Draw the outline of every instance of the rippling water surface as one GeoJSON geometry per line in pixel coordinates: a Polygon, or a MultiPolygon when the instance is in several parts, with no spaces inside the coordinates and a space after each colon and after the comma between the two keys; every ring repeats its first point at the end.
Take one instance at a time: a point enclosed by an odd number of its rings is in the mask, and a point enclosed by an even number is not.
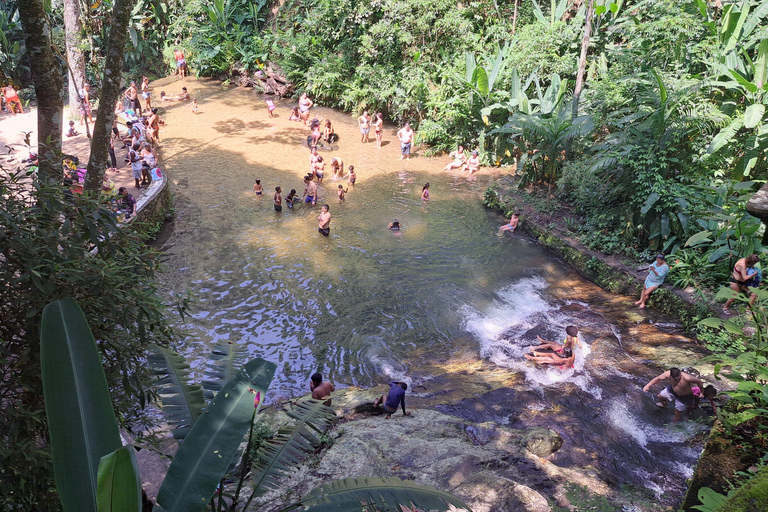
{"type": "MultiPolygon", "coordinates": [[[[506,220],[481,206],[482,193],[500,171],[484,170],[474,182],[439,170],[447,161],[417,157],[401,163],[393,126],[385,130],[386,146],[361,145],[354,118],[328,109],[316,109],[318,115],[331,118],[341,138],[337,151],[320,152],[327,160],[336,155],[357,168],[358,180],[341,205],[335,195],[337,185],[328,166],[318,206],[300,205],[276,215],[271,202],[275,186],[281,185],[284,197],[293,187],[301,194],[308,161],[305,126],[287,120],[289,103],[279,106],[276,119],[268,119],[262,99],[248,90],[225,90],[217,83],[192,81],[187,84],[201,106],[197,117],[183,104],[166,107],[168,126],[161,132],[167,169],[175,186],[177,218],[162,237],[169,257],[163,282],[170,293],[190,292],[197,299],[183,351],[199,372],[214,342],[226,341],[247,346],[250,353],[279,364],[270,397],[305,394],[310,374],[319,370],[340,385],[374,385],[391,376],[406,377],[423,363],[447,360],[456,350],[470,348],[487,361],[527,376],[513,403],[506,400],[499,414],[475,420],[550,426],[561,432],[575,448],[557,455],[559,462],[592,466],[622,482],[640,485],[660,496],[679,497],[700,450],[700,443],[688,441],[701,429],[694,423],[674,430],[664,426],[672,412],[658,413],[640,387],[661,370],[647,361],[647,349],[637,343],[688,344],[684,338],[659,332],[623,313],[626,300],[606,294],[576,275],[522,232],[498,238],[495,231],[506,220]],[[567,371],[539,369],[521,358],[524,351],[539,336],[560,341],[567,324],[579,324],[584,347],[578,351],[576,368],[567,371]],[[330,238],[318,235],[316,218],[322,203],[328,203],[333,216],[330,238]],[[265,196],[257,197],[250,191],[256,177],[264,184],[265,196]],[[420,196],[423,183],[430,182],[431,200],[423,204],[420,196]],[[396,217],[404,227],[398,234],[386,228],[396,217]]],[[[162,87],[172,95],[182,86],[179,82],[165,82],[162,87]]]]}

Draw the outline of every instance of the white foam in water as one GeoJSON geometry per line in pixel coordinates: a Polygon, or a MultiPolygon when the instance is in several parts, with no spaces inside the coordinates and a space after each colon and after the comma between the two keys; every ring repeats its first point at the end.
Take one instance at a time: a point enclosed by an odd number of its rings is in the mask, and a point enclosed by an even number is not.
{"type": "Polygon", "coordinates": [[[575,368],[562,370],[551,367],[534,365],[525,359],[524,354],[535,340],[522,340],[521,337],[532,328],[543,323],[550,325],[564,325],[569,318],[560,314],[542,297],[540,292],[548,286],[544,279],[537,277],[523,279],[497,292],[499,300],[493,302],[487,306],[485,311],[478,311],[468,304],[462,308],[465,329],[479,338],[481,355],[497,365],[517,370],[523,373],[528,381],[544,386],[549,386],[564,382],[570,382],[599,399],[602,394],[600,388],[593,385],[590,377],[584,370],[585,359],[591,352],[590,347],[585,343],[575,349],[576,359],[575,368]]]}

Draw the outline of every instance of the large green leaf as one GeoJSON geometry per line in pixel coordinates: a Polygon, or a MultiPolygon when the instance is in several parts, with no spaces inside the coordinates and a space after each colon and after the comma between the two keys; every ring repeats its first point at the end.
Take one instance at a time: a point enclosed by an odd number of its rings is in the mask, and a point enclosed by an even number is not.
{"type": "Polygon", "coordinates": [[[374,506],[372,510],[399,510],[399,505],[404,505],[422,510],[436,510],[443,511],[450,510],[451,505],[461,510],[470,510],[468,506],[452,494],[427,486],[418,485],[409,481],[403,481],[395,477],[364,477],[362,478],[347,478],[330,483],[314,489],[297,504],[284,510],[284,512],[301,507],[309,507],[306,511],[334,510],[359,512],[366,505],[370,504],[374,506]],[[343,504],[342,508],[327,508],[322,504],[343,504]]]}
{"type": "MultiPolygon", "coordinates": [[[[758,88],[762,88],[766,90],[766,86],[768,86],[768,39],[764,39],[760,44],[758,48],[758,56],[754,63],[755,72],[754,73],[754,81],[758,88]]],[[[767,1],[766,5],[768,5],[767,1]]]]}
{"type": "Polygon", "coordinates": [[[745,110],[744,119],[744,128],[751,129],[757,126],[762,121],[762,117],[765,111],[765,105],[756,103],[751,105],[745,110]]]}
{"type": "Polygon", "coordinates": [[[64,510],[82,512],[96,511],[96,502],[99,463],[102,457],[122,447],[119,433],[99,352],[87,321],[78,304],[72,299],[62,299],[46,306],[43,312],[41,327],[41,363],[43,387],[57,487],[64,510]]]}
{"type": "Polygon", "coordinates": [[[485,69],[481,66],[477,66],[475,69],[472,80],[478,90],[482,96],[487,97],[489,93],[489,81],[487,73],[485,69]]]}
{"type": "Polygon", "coordinates": [[[242,368],[248,355],[247,349],[242,345],[226,341],[221,341],[214,345],[205,373],[205,375],[208,379],[203,380],[202,384],[205,391],[210,393],[210,398],[212,398],[213,394],[220,391],[226,383],[233,379],[242,368]]]}
{"type": "Polygon", "coordinates": [[[148,361],[158,379],[158,393],[161,399],[164,414],[167,422],[175,427],[172,432],[175,439],[183,440],[201,414],[206,405],[200,384],[189,384],[189,366],[184,357],[168,349],[154,345],[151,345],[148,361]]]}
{"type": "Polygon", "coordinates": [[[707,149],[707,154],[713,154],[732,141],[735,135],[743,126],[744,122],[743,117],[740,116],[729,124],[728,126],[720,130],[720,131],[713,139],[710,145],[707,149]]]}
{"type": "Polygon", "coordinates": [[[202,511],[214,493],[219,482],[227,470],[250,425],[253,415],[254,400],[256,396],[264,397],[276,369],[276,364],[257,358],[245,364],[244,369],[217,394],[187,435],[169,468],[158,495],[158,503],[166,512],[191,512],[202,511]]]}
{"type": "Polygon", "coordinates": [[[689,238],[686,242],[684,246],[695,246],[703,242],[708,241],[710,236],[713,233],[710,231],[702,231],[695,234],[689,238]]]}
{"type": "Polygon", "coordinates": [[[336,417],[335,412],[320,400],[308,399],[296,403],[294,409],[288,411],[288,415],[296,421],[294,424],[281,428],[273,438],[264,442],[260,447],[257,453],[258,459],[253,468],[251,478],[255,495],[261,495],[278,487],[280,478],[287,476],[295,470],[306,455],[310,454],[319,443],[316,435],[311,431],[322,434],[327,430],[332,420],[336,417]]]}
{"type": "Polygon", "coordinates": [[[142,512],[141,483],[138,467],[135,455],[135,449],[131,446],[124,446],[119,449],[102,457],[98,470],[98,491],[97,496],[98,512],[142,512]]]}

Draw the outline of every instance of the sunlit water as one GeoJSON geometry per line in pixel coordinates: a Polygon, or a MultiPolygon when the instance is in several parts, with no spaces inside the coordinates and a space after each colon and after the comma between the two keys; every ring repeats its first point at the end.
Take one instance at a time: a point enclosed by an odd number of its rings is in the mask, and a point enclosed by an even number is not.
{"type": "MultiPolygon", "coordinates": [[[[276,214],[271,203],[275,185],[281,185],[284,197],[293,187],[301,194],[308,161],[305,126],[288,121],[288,103],[279,106],[277,119],[268,119],[261,96],[242,90],[224,90],[217,83],[191,81],[187,84],[201,106],[197,117],[183,104],[166,108],[168,126],[162,130],[166,167],[175,185],[177,220],[161,238],[169,258],[163,281],[170,293],[190,292],[196,300],[191,320],[184,327],[191,333],[181,350],[199,373],[214,342],[227,341],[247,347],[250,354],[279,364],[269,396],[286,397],[306,393],[309,376],[319,370],[339,386],[376,384],[389,377],[409,378],[422,363],[446,361],[456,350],[470,348],[487,361],[525,375],[524,385],[512,391],[515,403],[502,403],[501,412],[475,419],[519,426],[547,425],[561,433],[567,442],[554,461],[595,467],[608,481],[644,487],[667,500],[679,499],[701,447],[689,439],[702,428],[694,423],[668,429],[671,410],[659,413],[640,387],[660,369],[646,364],[630,346],[627,318],[610,318],[614,298],[579,278],[523,232],[498,238],[495,231],[506,220],[481,206],[482,192],[498,174],[485,169],[475,181],[438,171],[447,161],[417,157],[401,163],[393,126],[385,129],[386,146],[361,145],[354,118],[326,109],[316,109],[321,116],[331,117],[341,138],[338,151],[320,153],[328,160],[335,155],[356,166],[358,180],[340,205],[335,192],[337,185],[328,166],[318,206],[300,205],[276,214]],[[573,370],[541,369],[523,359],[523,352],[540,337],[561,342],[566,324],[580,325],[582,343],[573,370]],[[316,219],[322,203],[328,203],[333,216],[330,238],[318,234],[316,219]],[[260,178],[266,193],[258,198],[250,191],[255,178],[260,178]],[[431,198],[426,204],[420,198],[423,183],[430,182],[431,198]],[[396,217],[404,227],[398,234],[386,228],[396,217]]],[[[167,80],[161,87],[174,95],[182,84],[167,80]]],[[[445,411],[461,414],[460,407],[445,407],[445,411]]]]}

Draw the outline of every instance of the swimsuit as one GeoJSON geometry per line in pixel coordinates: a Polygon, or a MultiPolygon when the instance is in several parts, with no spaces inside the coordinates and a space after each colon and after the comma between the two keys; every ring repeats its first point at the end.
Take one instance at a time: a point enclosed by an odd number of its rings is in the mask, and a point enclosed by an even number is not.
{"type": "Polygon", "coordinates": [[[305,203],[310,203],[314,202],[314,196],[308,196],[310,195],[306,196],[305,203]]]}
{"type": "Polygon", "coordinates": [[[306,99],[308,100],[300,100],[299,103],[299,110],[303,113],[307,113],[309,110],[309,102],[310,100],[306,99]]]}
{"type": "Polygon", "coordinates": [[[150,98],[150,92],[142,92],[142,98],[145,99],[145,100],[150,98]]]}
{"type": "Polygon", "coordinates": [[[282,210],[282,206],[275,203],[274,208],[276,212],[281,212],[282,210]]]}
{"type": "Polygon", "coordinates": [[[330,228],[318,228],[318,232],[322,234],[324,236],[329,236],[330,230],[330,228]]]}

